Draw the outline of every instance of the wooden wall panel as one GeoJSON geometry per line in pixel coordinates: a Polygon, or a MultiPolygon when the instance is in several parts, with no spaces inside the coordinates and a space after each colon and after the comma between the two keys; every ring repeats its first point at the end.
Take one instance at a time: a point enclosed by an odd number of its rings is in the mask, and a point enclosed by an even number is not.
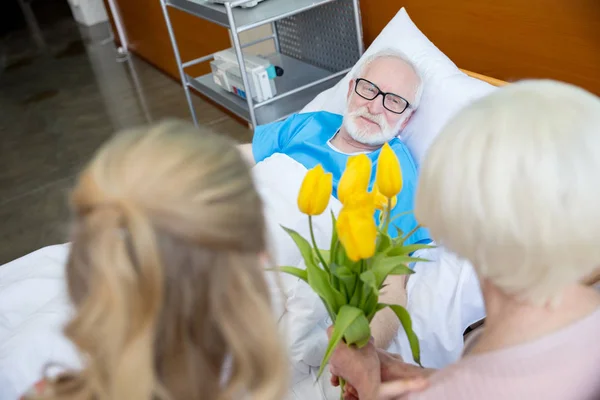
{"type": "MultiPolygon", "coordinates": [[[[175,62],[174,55],[159,0],[116,0],[128,38],[130,49],[137,54],[174,78],[179,79],[179,73],[175,62]]],[[[211,53],[231,46],[228,31],[224,28],[192,16],[170,7],[169,11],[182,56],[185,61],[211,53]]],[[[185,70],[194,75],[198,75],[210,72],[209,64],[201,64],[185,70]]]]}
{"type": "MultiPolygon", "coordinates": [[[[403,5],[420,29],[461,68],[509,81],[525,78],[552,78],[574,83],[600,95],[600,0],[361,0],[361,6],[365,43],[369,44],[403,5]]],[[[178,75],[159,0],[117,0],[133,51],[176,79],[178,75]]],[[[177,10],[170,10],[182,53],[187,58],[207,54],[230,46],[230,39],[226,29],[185,14],[177,10]]],[[[208,65],[201,65],[190,69],[193,74],[208,73],[208,65]]]]}
{"type": "Polygon", "coordinates": [[[361,6],[365,41],[368,46],[381,30],[403,5],[416,25],[445,53],[459,66],[468,70],[509,81],[525,78],[553,78],[577,84],[600,95],[600,0],[361,0],[361,6]]]}

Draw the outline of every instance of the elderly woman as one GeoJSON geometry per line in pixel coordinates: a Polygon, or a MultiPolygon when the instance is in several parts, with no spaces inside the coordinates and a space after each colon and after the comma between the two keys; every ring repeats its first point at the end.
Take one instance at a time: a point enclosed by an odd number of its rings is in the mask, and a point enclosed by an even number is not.
{"type": "Polygon", "coordinates": [[[439,244],[467,259],[474,265],[480,281],[487,312],[485,327],[468,341],[462,359],[454,365],[439,371],[422,370],[402,363],[400,359],[376,350],[370,345],[358,350],[338,346],[331,363],[332,374],[346,378],[354,389],[346,393],[347,399],[357,395],[361,400],[388,399],[599,399],[600,392],[600,293],[586,284],[591,277],[597,277],[600,257],[600,100],[595,96],[571,85],[550,81],[526,81],[508,86],[466,108],[449,123],[431,148],[423,164],[416,201],[416,217],[426,226],[439,244]],[[381,386],[386,379],[393,382],[381,386]]]}

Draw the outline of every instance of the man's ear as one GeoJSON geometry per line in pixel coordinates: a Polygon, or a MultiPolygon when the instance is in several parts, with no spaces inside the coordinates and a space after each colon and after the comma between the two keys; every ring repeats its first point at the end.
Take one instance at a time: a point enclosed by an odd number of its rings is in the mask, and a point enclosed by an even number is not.
{"type": "Polygon", "coordinates": [[[348,87],[347,98],[348,101],[350,97],[354,88],[355,82],[354,78],[349,81],[348,87]]]}

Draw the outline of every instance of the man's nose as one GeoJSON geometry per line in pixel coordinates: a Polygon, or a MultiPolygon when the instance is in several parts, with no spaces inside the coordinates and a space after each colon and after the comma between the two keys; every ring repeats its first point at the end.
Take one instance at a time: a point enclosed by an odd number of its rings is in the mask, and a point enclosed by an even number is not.
{"type": "Polygon", "coordinates": [[[368,107],[370,113],[375,114],[379,114],[383,113],[385,109],[383,106],[383,96],[379,95],[381,96],[378,96],[374,99],[369,102],[368,107]]]}

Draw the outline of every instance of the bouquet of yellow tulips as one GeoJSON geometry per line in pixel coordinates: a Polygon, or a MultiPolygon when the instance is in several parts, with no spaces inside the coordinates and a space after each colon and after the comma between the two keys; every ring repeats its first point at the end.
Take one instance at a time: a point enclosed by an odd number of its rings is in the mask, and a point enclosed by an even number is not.
{"type": "Polygon", "coordinates": [[[365,154],[350,157],[338,186],[338,197],[343,206],[337,218],[332,214],[333,232],[329,250],[317,248],[313,230],[312,217],[323,213],[327,207],[332,193],[332,175],[325,172],[321,165],[309,170],[303,181],[298,198],[298,205],[301,212],[307,214],[311,237],[310,242],[294,231],[284,228],[298,246],[306,265],[306,269],[286,266],[280,267],[281,271],[295,276],[306,282],[322,300],[334,325],[332,335],[321,366],[320,375],[337,345],[343,340],[348,345],[364,346],[370,341],[370,323],[377,312],[387,307],[391,308],[399,319],[408,337],[414,359],[420,365],[419,342],[413,330],[410,316],[403,306],[379,303],[379,294],[388,275],[402,275],[414,273],[407,264],[422,260],[410,256],[414,251],[430,247],[421,244],[405,245],[405,241],[418,228],[405,234],[399,231],[396,239],[389,236],[388,229],[391,222],[390,214],[396,203],[396,197],[402,189],[402,173],[398,159],[387,143],[382,149],[378,161],[375,184],[372,191],[368,191],[372,167],[370,159],[365,154]],[[379,210],[379,223],[376,222],[375,213],[379,210]]]}

